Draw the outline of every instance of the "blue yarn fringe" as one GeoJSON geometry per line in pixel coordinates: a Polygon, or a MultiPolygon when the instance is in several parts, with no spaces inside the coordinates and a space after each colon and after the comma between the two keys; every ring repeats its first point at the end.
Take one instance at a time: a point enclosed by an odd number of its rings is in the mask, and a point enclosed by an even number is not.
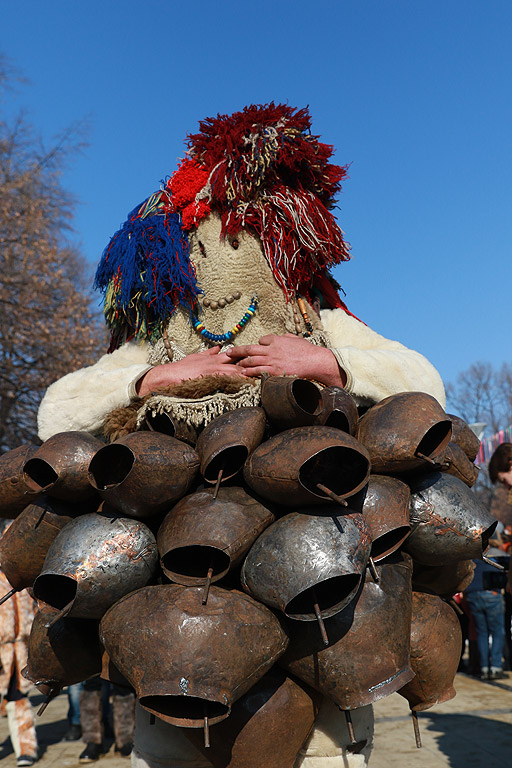
{"type": "Polygon", "coordinates": [[[166,323],[179,304],[191,309],[200,291],[193,265],[190,261],[187,235],[182,228],[180,214],[164,213],[140,217],[147,200],[131,212],[123,225],[113,236],[103,254],[95,276],[94,286],[103,292],[105,317],[115,340],[114,348],[126,338],[133,337],[154,340],[160,336],[166,323]]]}

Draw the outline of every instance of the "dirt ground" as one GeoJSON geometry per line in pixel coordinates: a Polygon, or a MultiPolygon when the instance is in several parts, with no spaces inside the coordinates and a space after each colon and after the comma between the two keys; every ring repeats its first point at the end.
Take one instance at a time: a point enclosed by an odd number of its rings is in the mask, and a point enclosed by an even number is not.
{"type": "MultiPolygon", "coordinates": [[[[375,744],[369,768],[392,768],[396,765],[402,768],[507,768],[512,765],[512,672],[507,680],[496,682],[486,682],[458,673],[455,683],[457,697],[419,715],[419,721],[423,746],[419,750],[415,744],[412,721],[406,700],[395,694],[375,703],[375,744]]],[[[78,766],[78,756],[85,746],[80,742],[65,742],[61,740],[67,729],[67,696],[61,693],[36,721],[42,755],[37,768],[59,768],[63,766],[78,766]]],[[[0,717],[0,768],[15,768],[16,763],[8,735],[7,720],[0,717]]],[[[97,764],[106,768],[129,768],[130,760],[114,754],[114,748],[111,743],[109,751],[97,764]]],[[[37,695],[30,698],[38,708],[43,698],[37,695]]]]}

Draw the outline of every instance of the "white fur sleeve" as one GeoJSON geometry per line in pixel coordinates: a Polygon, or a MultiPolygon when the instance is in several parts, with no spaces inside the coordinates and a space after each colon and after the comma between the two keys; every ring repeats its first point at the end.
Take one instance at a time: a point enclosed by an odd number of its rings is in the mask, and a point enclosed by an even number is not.
{"type": "Polygon", "coordinates": [[[128,405],[134,394],[133,383],[151,367],[148,363],[149,344],[145,343],[128,342],[113,353],[104,355],[93,365],[68,374],[52,384],[45,393],[38,412],[38,434],[42,441],[59,432],[76,430],[96,433],[100,432],[106,414],[112,409],[128,405]]]}
{"type": "Polygon", "coordinates": [[[346,390],[353,395],[359,405],[369,405],[379,401],[390,395],[406,391],[420,391],[430,393],[445,409],[446,401],[444,388],[440,375],[430,362],[421,354],[408,348],[396,341],[388,340],[340,309],[321,311],[322,322],[331,342],[331,348],[340,366],[347,374],[346,390]]]}

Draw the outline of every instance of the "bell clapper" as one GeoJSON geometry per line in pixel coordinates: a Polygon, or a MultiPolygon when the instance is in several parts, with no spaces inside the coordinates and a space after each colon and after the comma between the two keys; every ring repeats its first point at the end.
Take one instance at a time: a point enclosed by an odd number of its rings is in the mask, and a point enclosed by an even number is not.
{"type": "Polygon", "coordinates": [[[68,613],[73,605],[74,599],[70,602],[49,621],[46,625],[47,629],[49,629],[68,613]]]}
{"type": "Polygon", "coordinates": [[[378,572],[376,568],[375,563],[372,557],[370,557],[368,562],[368,566],[373,579],[374,579],[375,583],[379,583],[380,579],[378,572]]]}
{"type": "Polygon", "coordinates": [[[316,618],[318,622],[323,642],[327,646],[329,642],[322,615],[320,609],[315,589],[312,587],[312,592],[314,603],[313,605],[316,618]]]}
{"type": "Polygon", "coordinates": [[[52,699],[56,697],[61,690],[58,688],[52,688],[47,695],[45,701],[41,705],[37,713],[38,717],[42,715],[46,709],[48,705],[52,700],[52,699]]]}
{"type": "Polygon", "coordinates": [[[213,574],[213,566],[210,566],[208,571],[206,580],[205,587],[202,599],[202,605],[206,605],[207,602],[213,574]]]}
{"type": "Polygon", "coordinates": [[[156,716],[154,714],[150,714],[149,723],[151,725],[155,725],[156,720],[156,716]]]}
{"type": "Polygon", "coordinates": [[[207,710],[207,701],[204,704],[204,744],[205,748],[209,748],[210,746],[209,730],[209,726],[207,710]]]}
{"type": "Polygon", "coordinates": [[[432,459],[424,454],[418,451],[417,451],[415,455],[419,458],[435,466],[438,466],[437,462],[432,459]]]}
{"type": "Polygon", "coordinates": [[[412,710],[411,712],[412,716],[414,732],[416,744],[417,749],[422,747],[420,731],[419,727],[418,716],[416,711],[412,710]]]}
{"type": "Polygon", "coordinates": [[[219,489],[222,478],[224,468],[222,467],[219,471],[214,491],[213,495],[213,499],[216,499],[219,489]]]}
{"type": "Polygon", "coordinates": [[[348,502],[344,499],[342,499],[330,489],[320,483],[317,483],[316,486],[318,489],[332,500],[341,505],[347,508],[348,502]]]}
{"type": "Polygon", "coordinates": [[[7,601],[9,599],[16,593],[16,589],[13,588],[0,599],[0,605],[1,605],[7,601]]]}
{"type": "Polygon", "coordinates": [[[453,609],[454,609],[456,613],[460,615],[464,615],[464,612],[452,597],[446,601],[453,609]]]}
{"type": "Polygon", "coordinates": [[[487,564],[494,567],[500,571],[504,571],[505,567],[484,555],[482,555],[482,560],[487,564]]]}
{"type": "Polygon", "coordinates": [[[346,720],[347,728],[351,744],[357,743],[356,741],[352,718],[349,710],[341,710],[344,712],[346,720]]]}
{"type": "Polygon", "coordinates": [[[43,509],[42,513],[41,514],[34,527],[36,530],[38,527],[41,523],[46,513],[46,509],[43,509]]]}

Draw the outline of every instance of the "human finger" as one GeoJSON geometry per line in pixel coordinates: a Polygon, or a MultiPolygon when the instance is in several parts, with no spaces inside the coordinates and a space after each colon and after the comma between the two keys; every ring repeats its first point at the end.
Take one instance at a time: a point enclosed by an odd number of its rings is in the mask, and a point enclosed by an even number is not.
{"type": "Polygon", "coordinates": [[[210,348],[209,348],[200,352],[199,354],[204,355],[211,355],[209,356],[217,355],[219,354],[221,347],[219,346],[215,346],[210,348]]]}
{"type": "Polygon", "coordinates": [[[270,365],[268,357],[261,355],[251,355],[247,357],[240,360],[237,364],[238,367],[251,367],[268,366],[270,365]]]}
{"type": "Polygon", "coordinates": [[[254,344],[250,345],[246,345],[236,346],[228,350],[226,354],[228,354],[231,358],[235,357],[239,359],[264,353],[264,351],[259,344],[254,344]]]}
{"type": "Polygon", "coordinates": [[[268,346],[273,343],[276,339],[280,338],[280,337],[274,334],[270,334],[264,336],[259,339],[259,344],[264,346],[268,346]]]}
{"type": "Polygon", "coordinates": [[[240,369],[243,375],[249,377],[258,377],[265,373],[274,376],[283,374],[283,371],[277,369],[273,366],[265,365],[258,366],[245,368],[240,369]]]}

